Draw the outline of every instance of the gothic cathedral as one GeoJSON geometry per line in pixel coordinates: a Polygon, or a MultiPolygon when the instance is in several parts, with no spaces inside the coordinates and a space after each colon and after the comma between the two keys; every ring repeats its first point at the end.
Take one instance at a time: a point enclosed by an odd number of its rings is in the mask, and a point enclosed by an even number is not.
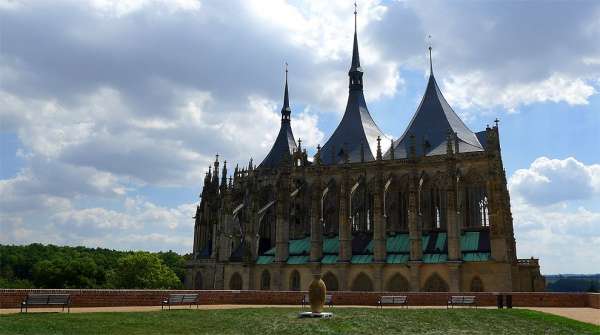
{"type": "Polygon", "coordinates": [[[363,93],[363,70],[360,64],[357,35],[355,30],[351,66],[349,72],[349,92],[345,112],[337,128],[322,147],[318,146],[314,157],[310,157],[293,135],[286,73],[280,131],[269,153],[259,165],[235,169],[233,177],[228,179],[226,161],[220,172],[218,158],[205,178],[200,202],[195,215],[193,258],[187,265],[186,287],[193,289],[272,290],[306,290],[314,275],[321,274],[328,290],[457,292],[462,291],[543,291],[545,285],[537,259],[517,259],[509,195],[501,155],[498,124],[479,132],[472,132],[447,103],[438,86],[431,66],[429,79],[422,100],[404,133],[396,140],[388,139],[370,115],[363,93]]]}

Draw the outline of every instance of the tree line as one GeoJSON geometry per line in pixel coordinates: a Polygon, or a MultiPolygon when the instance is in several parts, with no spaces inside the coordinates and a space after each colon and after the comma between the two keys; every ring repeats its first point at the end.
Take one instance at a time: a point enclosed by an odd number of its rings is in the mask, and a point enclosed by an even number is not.
{"type": "Polygon", "coordinates": [[[22,246],[0,245],[0,288],[50,288],[54,289],[67,288],[84,289],[88,288],[141,289],[174,289],[183,288],[183,282],[185,274],[185,263],[189,258],[188,254],[183,256],[171,251],[154,253],[139,251],[121,251],[99,248],[75,247],[35,244],[22,246]]]}

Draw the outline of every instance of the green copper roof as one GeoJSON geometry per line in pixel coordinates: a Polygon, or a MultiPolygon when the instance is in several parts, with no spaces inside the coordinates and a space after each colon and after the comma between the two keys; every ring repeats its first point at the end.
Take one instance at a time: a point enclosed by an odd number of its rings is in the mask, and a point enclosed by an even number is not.
{"type": "Polygon", "coordinates": [[[326,254],[337,254],[339,249],[339,240],[337,236],[334,236],[336,237],[325,239],[324,238],[323,245],[323,253],[326,254]]]}
{"type": "Polygon", "coordinates": [[[371,240],[367,245],[364,250],[365,253],[373,253],[373,240],[371,240]]]}
{"type": "Polygon", "coordinates": [[[310,252],[310,237],[307,237],[303,239],[291,240],[289,242],[289,254],[292,255],[300,255],[309,254],[310,252]]]}
{"type": "Polygon", "coordinates": [[[406,253],[410,252],[410,242],[408,234],[398,234],[394,236],[389,236],[386,241],[386,249],[388,253],[406,253]]]}
{"type": "Polygon", "coordinates": [[[471,251],[478,250],[479,244],[479,240],[480,232],[464,232],[461,236],[460,244],[461,246],[461,251],[471,251]]]}
{"type": "Polygon", "coordinates": [[[369,254],[370,255],[353,255],[351,261],[352,264],[368,264],[373,262],[373,255],[369,254]]]}
{"type": "Polygon", "coordinates": [[[260,265],[269,264],[273,263],[274,259],[274,256],[268,256],[262,255],[264,256],[259,256],[257,259],[256,264],[262,264],[260,265]]]}
{"type": "Polygon", "coordinates": [[[433,264],[446,262],[448,258],[446,254],[423,254],[423,263],[433,264]]]}
{"type": "Polygon", "coordinates": [[[388,254],[386,259],[386,263],[391,264],[403,264],[407,263],[409,259],[409,255],[407,254],[388,254]]]}
{"type": "Polygon", "coordinates": [[[301,264],[305,264],[308,263],[309,259],[309,256],[289,256],[288,261],[287,259],[287,264],[297,265],[301,264]]]}
{"type": "Polygon", "coordinates": [[[422,238],[422,250],[425,251],[429,243],[430,235],[423,235],[422,238]]]}
{"type": "Polygon", "coordinates": [[[446,244],[447,234],[442,232],[437,234],[437,239],[435,245],[435,250],[443,251],[444,250],[445,242],[446,244]]]}
{"type": "MultiPolygon", "coordinates": [[[[444,252],[447,244],[447,235],[444,231],[439,233],[428,234],[422,235],[423,262],[429,264],[442,263],[447,261],[448,257],[444,252]],[[428,248],[431,237],[435,237],[435,242],[432,242],[431,249],[426,249],[428,248]]],[[[463,261],[469,262],[488,261],[490,258],[490,252],[485,249],[481,249],[482,237],[486,242],[485,235],[478,231],[469,231],[462,234],[460,240],[461,250],[463,254],[463,261]]],[[[410,240],[408,234],[395,234],[397,235],[387,237],[386,244],[387,257],[385,261],[389,264],[403,264],[408,262],[410,249],[410,240]]],[[[310,247],[310,237],[289,241],[289,255],[288,264],[304,264],[309,261],[310,247]]],[[[324,264],[336,264],[339,250],[339,243],[338,236],[323,239],[323,252],[324,256],[320,263],[324,264]]],[[[373,262],[373,241],[370,241],[365,249],[365,254],[352,256],[351,264],[365,264],[373,262]]],[[[257,264],[271,264],[274,260],[275,248],[272,248],[257,258],[257,264]]]]}
{"type": "Polygon", "coordinates": [[[463,255],[463,261],[473,262],[488,261],[490,258],[491,254],[488,252],[464,252],[463,255]]]}
{"type": "Polygon", "coordinates": [[[337,263],[337,260],[338,256],[336,255],[326,255],[322,258],[321,263],[324,264],[333,264],[337,263]]]}

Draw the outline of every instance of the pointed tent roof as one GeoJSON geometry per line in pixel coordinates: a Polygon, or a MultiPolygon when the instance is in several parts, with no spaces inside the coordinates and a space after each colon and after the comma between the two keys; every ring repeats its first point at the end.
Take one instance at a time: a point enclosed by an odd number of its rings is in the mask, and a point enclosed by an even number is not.
{"type": "Polygon", "coordinates": [[[281,162],[290,157],[297,147],[291,127],[291,109],[289,105],[289,101],[287,77],[287,67],[286,70],[286,74],[284,94],[284,102],[281,111],[282,117],[280,130],[274,143],[270,151],[258,167],[261,168],[271,168],[278,167],[281,163],[281,162]]]}
{"type": "MultiPolygon", "coordinates": [[[[430,75],[425,93],[417,110],[404,133],[398,140],[394,141],[393,147],[395,158],[404,158],[408,157],[410,142],[410,136],[414,134],[414,141],[417,156],[422,155],[432,156],[446,153],[447,141],[447,136],[449,131],[455,134],[459,143],[459,152],[483,151],[484,150],[476,135],[470,130],[453,110],[447,102],[439,88],[433,74],[431,63],[430,64],[430,75]]],[[[391,148],[385,155],[386,159],[390,157],[391,148]]],[[[453,149],[456,145],[452,143],[453,149]]]]}
{"type": "Polygon", "coordinates": [[[362,76],[363,74],[360,62],[357,35],[355,26],[352,60],[351,67],[349,71],[349,94],[346,107],[345,112],[337,128],[322,148],[320,154],[321,161],[325,164],[336,164],[344,161],[347,154],[349,162],[360,162],[362,159],[362,152],[364,152],[364,161],[370,161],[375,160],[377,149],[377,137],[383,139],[387,138],[375,123],[368,110],[363,92],[362,76]]]}

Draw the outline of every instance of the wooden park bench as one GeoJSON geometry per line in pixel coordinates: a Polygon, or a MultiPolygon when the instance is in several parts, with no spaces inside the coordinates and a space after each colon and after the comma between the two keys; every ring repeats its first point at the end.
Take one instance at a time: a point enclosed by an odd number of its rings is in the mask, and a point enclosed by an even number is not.
{"type": "Polygon", "coordinates": [[[408,307],[408,297],[406,296],[380,296],[377,303],[380,308],[383,308],[384,305],[398,305],[408,307]]]}
{"type": "MultiPolygon", "coordinates": [[[[330,307],[334,306],[333,305],[333,296],[329,294],[328,293],[325,297],[325,301],[324,304],[329,306],[330,307]]],[[[310,299],[308,294],[305,294],[301,302],[302,307],[304,308],[305,306],[310,304],[310,299]]]]}
{"type": "Polygon", "coordinates": [[[189,294],[171,294],[166,298],[162,300],[161,311],[166,305],[170,311],[172,305],[189,305],[190,309],[194,303],[198,309],[198,293],[191,293],[189,294]]]}
{"type": "Polygon", "coordinates": [[[476,296],[451,296],[448,300],[447,304],[447,308],[451,307],[450,306],[454,307],[456,305],[464,305],[475,306],[476,309],[477,307],[476,300],[476,296]]]}
{"type": "Polygon", "coordinates": [[[28,294],[25,300],[21,304],[21,311],[22,313],[24,308],[26,313],[28,311],[28,307],[33,306],[62,306],[62,312],[67,306],[67,311],[70,312],[70,294],[28,294]]]}

